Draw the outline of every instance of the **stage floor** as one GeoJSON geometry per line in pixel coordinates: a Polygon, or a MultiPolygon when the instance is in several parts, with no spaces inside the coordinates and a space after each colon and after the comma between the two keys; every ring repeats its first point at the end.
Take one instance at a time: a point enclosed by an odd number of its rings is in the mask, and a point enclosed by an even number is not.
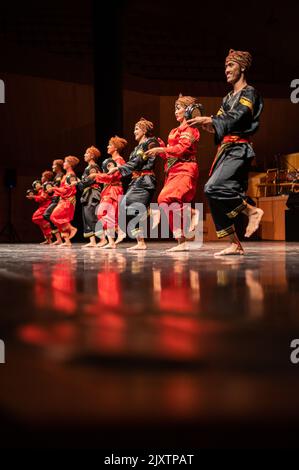
{"type": "Polygon", "coordinates": [[[284,447],[296,445],[299,417],[299,366],[290,361],[290,342],[299,336],[299,243],[259,242],[244,244],[247,256],[214,258],[213,253],[222,247],[223,243],[206,243],[201,249],[184,253],[164,253],[173,244],[151,243],[147,252],[127,252],[125,244],[115,251],[81,249],[83,245],[74,245],[71,250],[37,245],[0,245],[0,269],[1,291],[0,339],[5,342],[6,364],[0,364],[1,387],[0,394],[1,441],[4,446],[53,447],[57,446],[150,448],[153,444],[170,449],[180,448],[277,446],[284,447]]]}

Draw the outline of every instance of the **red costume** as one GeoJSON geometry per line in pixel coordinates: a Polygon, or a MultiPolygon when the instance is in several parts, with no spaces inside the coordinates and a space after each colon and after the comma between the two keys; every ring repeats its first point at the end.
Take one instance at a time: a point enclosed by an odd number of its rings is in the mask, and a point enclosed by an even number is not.
{"type": "Polygon", "coordinates": [[[120,156],[116,156],[118,157],[112,158],[115,162],[117,165],[118,166],[122,166],[126,163],[124,159],[120,156]]]}
{"type": "MultiPolygon", "coordinates": [[[[102,221],[102,230],[110,232],[113,236],[118,225],[118,203],[119,197],[123,196],[123,187],[121,181],[121,174],[118,172],[110,175],[105,173],[98,173],[95,177],[95,181],[98,183],[103,183],[104,185],[101,195],[101,200],[97,210],[97,214],[98,220],[102,221]]],[[[101,235],[103,233],[101,230],[97,230],[97,235],[101,235]]]]}
{"type": "Polygon", "coordinates": [[[165,161],[165,168],[166,178],[164,186],[158,197],[158,204],[168,204],[177,203],[177,208],[169,212],[169,224],[175,238],[180,238],[182,226],[182,211],[184,207],[184,203],[189,203],[194,199],[198,177],[198,166],[196,158],[197,146],[200,136],[198,129],[191,127],[187,124],[174,128],[170,133],[168,139],[168,144],[166,148],[166,153],[159,154],[165,161]],[[179,213],[177,217],[176,218],[175,213],[179,213]]]}
{"type": "Polygon", "coordinates": [[[51,227],[49,222],[45,220],[43,216],[46,210],[53,200],[51,198],[42,188],[38,190],[38,194],[34,196],[34,200],[38,203],[39,203],[39,207],[34,213],[32,217],[32,222],[38,225],[43,233],[43,234],[46,239],[50,239],[51,237],[51,227]]]}
{"type": "Polygon", "coordinates": [[[127,141],[125,139],[115,135],[114,137],[110,138],[109,143],[108,150],[110,146],[110,150],[114,150],[111,147],[112,145],[117,151],[118,155],[114,156],[115,157],[112,156],[114,152],[110,153],[117,166],[121,166],[125,164],[125,160],[119,155],[127,145],[127,141]]]}
{"type": "Polygon", "coordinates": [[[54,196],[60,196],[60,199],[56,207],[52,213],[50,219],[52,222],[58,229],[60,233],[70,233],[71,229],[70,223],[73,219],[75,210],[76,200],[76,186],[71,186],[66,183],[66,177],[69,175],[75,175],[74,171],[68,171],[66,175],[63,176],[60,187],[54,187],[54,196]]]}

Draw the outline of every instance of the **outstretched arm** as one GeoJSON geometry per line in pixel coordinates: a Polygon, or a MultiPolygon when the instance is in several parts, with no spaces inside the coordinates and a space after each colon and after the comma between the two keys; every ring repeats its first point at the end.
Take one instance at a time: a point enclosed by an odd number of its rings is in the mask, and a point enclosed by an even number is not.
{"type": "Polygon", "coordinates": [[[49,195],[46,193],[42,193],[41,195],[37,195],[33,196],[34,201],[40,203],[47,201],[49,199],[49,195]]]}
{"type": "Polygon", "coordinates": [[[165,159],[169,156],[173,157],[180,158],[184,156],[187,149],[191,147],[195,141],[199,140],[200,135],[198,129],[189,127],[184,130],[180,136],[178,143],[172,146],[163,147],[155,148],[146,152],[146,154],[151,155],[154,153],[165,159]]]}
{"type": "Polygon", "coordinates": [[[107,184],[114,182],[120,181],[121,177],[121,175],[118,170],[119,169],[115,167],[116,172],[115,170],[114,172],[110,174],[104,173],[97,173],[94,178],[96,182],[101,183],[107,184]]]}

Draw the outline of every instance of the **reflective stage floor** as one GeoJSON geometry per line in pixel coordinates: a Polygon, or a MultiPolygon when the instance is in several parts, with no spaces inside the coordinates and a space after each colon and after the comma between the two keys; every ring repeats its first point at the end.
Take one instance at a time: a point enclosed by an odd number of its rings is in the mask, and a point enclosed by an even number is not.
{"type": "Polygon", "coordinates": [[[258,242],[245,244],[246,256],[214,258],[213,253],[224,245],[220,243],[207,243],[201,249],[184,253],[164,253],[171,244],[151,243],[147,252],[126,252],[127,243],[115,251],[82,249],[82,245],[74,245],[70,250],[36,245],[0,245],[1,312],[0,319],[0,337],[5,343],[6,364],[0,364],[0,394],[1,442],[3,447],[49,447],[148,448],[158,446],[173,450],[177,448],[293,446],[297,444],[299,413],[299,366],[291,362],[291,341],[299,336],[299,243],[258,242]]]}

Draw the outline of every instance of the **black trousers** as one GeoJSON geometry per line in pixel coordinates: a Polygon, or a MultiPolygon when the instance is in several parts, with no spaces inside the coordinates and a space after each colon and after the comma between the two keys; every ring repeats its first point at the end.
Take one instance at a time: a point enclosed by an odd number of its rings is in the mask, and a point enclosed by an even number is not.
{"type": "Polygon", "coordinates": [[[204,190],[209,202],[210,207],[218,238],[222,238],[235,232],[233,220],[246,208],[246,193],[248,186],[248,176],[250,169],[252,159],[254,155],[250,144],[233,144],[224,149],[214,167],[213,172],[206,184],[204,190]]]}
{"type": "Polygon", "coordinates": [[[57,228],[50,219],[50,217],[51,215],[58,203],[58,201],[55,201],[51,203],[46,210],[43,216],[43,218],[49,222],[50,222],[51,228],[53,233],[57,232],[58,231],[57,228]]]}
{"type": "Polygon", "coordinates": [[[82,207],[83,227],[84,231],[84,238],[90,238],[90,237],[95,235],[95,231],[96,225],[98,221],[97,218],[96,213],[97,203],[96,205],[92,204],[91,204],[82,205],[82,207]]]}
{"type": "Polygon", "coordinates": [[[155,181],[150,175],[145,177],[142,177],[132,183],[129,187],[120,205],[119,218],[119,226],[125,233],[128,227],[128,233],[132,238],[143,237],[144,235],[143,227],[147,218],[148,209],[155,191],[155,181]],[[126,223],[123,220],[125,215],[126,223]]]}

